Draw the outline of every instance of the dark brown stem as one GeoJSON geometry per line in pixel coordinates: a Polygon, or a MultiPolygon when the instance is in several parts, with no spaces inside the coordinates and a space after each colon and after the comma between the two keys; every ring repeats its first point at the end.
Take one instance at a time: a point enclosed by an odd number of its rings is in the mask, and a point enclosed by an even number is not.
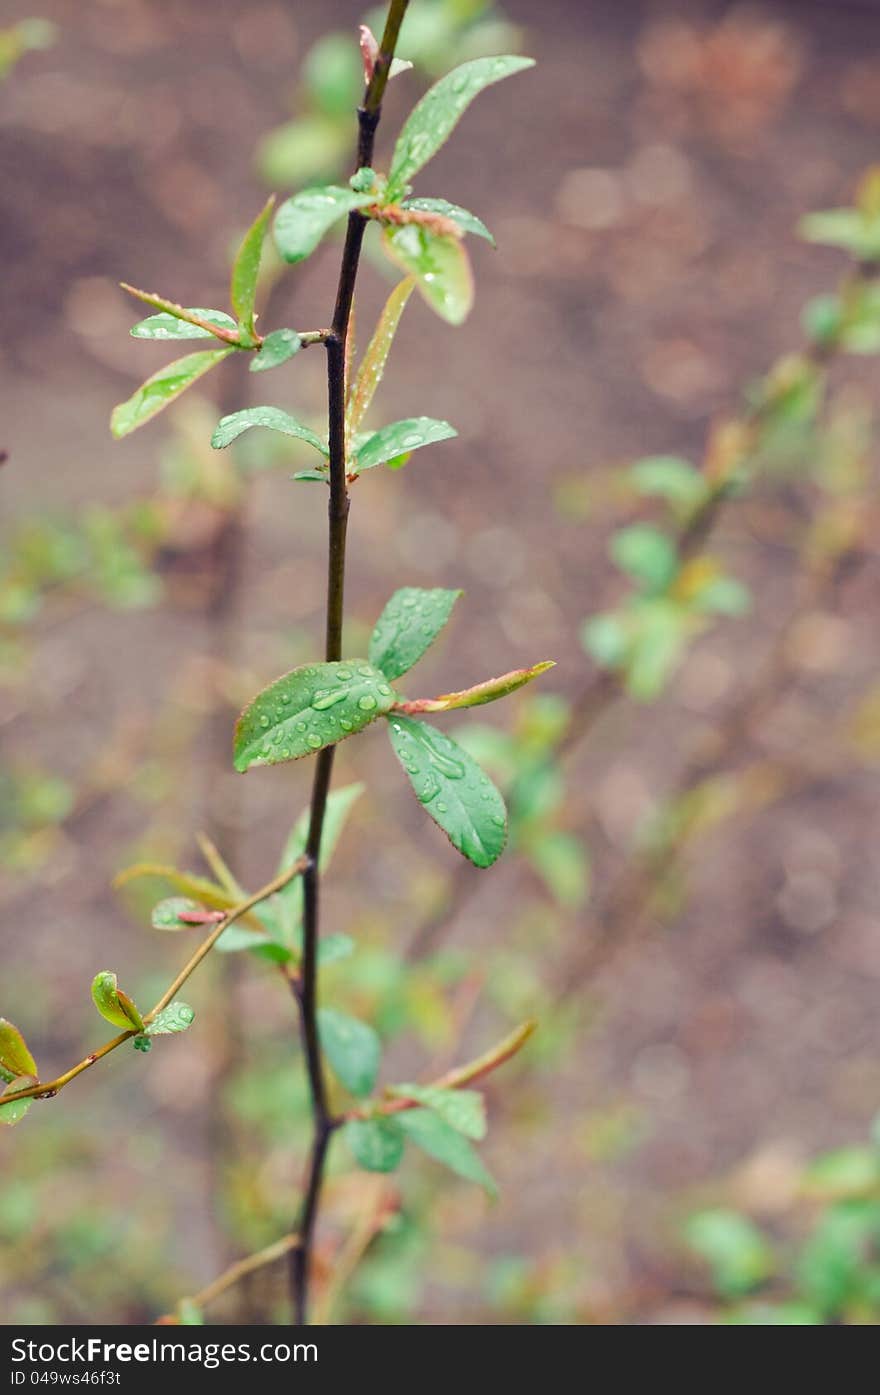
{"type": "MultiPolygon", "coordinates": [[[[335,1124],[329,1113],[317,1021],[317,955],[319,932],[319,855],[335,751],[332,745],[318,754],[313,784],[306,855],[310,859],[304,877],[303,949],[301,975],[296,990],[310,1091],[314,1126],[305,1193],[297,1229],[301,1243],[292,1255],[292,1282],[296,1324],[307,1322],[309,1283],[314,1235],[328,1145],[335,1124]]],[[[329,449],[329,540],[325,658],[330,662],[342,658],[342,642],[347,523],[349,510],[345,452],[345,360],[353,297],[367,219],[357,210],[349,215],[331,330],[324,340],[327,353],[329,449]]],[[[359,132],[356,169],[371,165],[375,134],[381,116],[381,103],[408,0],[391,0],[380,50],[358,114],[359,132]]]]}

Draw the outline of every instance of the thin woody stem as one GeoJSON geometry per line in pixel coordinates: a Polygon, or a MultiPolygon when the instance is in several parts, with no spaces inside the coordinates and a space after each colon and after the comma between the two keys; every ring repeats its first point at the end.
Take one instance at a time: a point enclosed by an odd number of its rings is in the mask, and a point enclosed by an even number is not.
{"type": "MultiPolygon", "coordinates": [[[[147,1027],[172,1001],[183,985],[208,954],[226,929],[235,921],[249,912],[253,907],[282,889],[296,876],[304,873],[308,866],[308,856],[302,856],[289,868],[258,891],[230,909],[196,950],[187,963],[152,1009],[142,1019],[147,1027]]],[[[140,1034],[140,1029],[132,1029],[121,1033],[91,1053],[65,1073],[48,1082],[39,1082],[16,1091],[4,1094],[0,1100],[0,1107],[25,1098],[52,1098],[74,1079],[127,1041],[140,1034]]]]}
{"type": "MultiPolygon", "coordinates": [[[[296,1248],[299,1242],[299,1237],[295,1232],[284,1236],[263,1249],[229,1266],[225,1271],[196,1293],[185,1297],[177,1304],[189,1303],[200,1309],[205,1307],[251,1274],[277,1261],[296,1248]]],[[[175,1320],[170,1317],[158,1319],[159,1325],[175,1320]]]]}
{"type": "MultiPolygon", "coordinates": [[[[299,1006],[301,1029],[312,1106],[313,1132],[304,1199],[297,1228],[302,1242],[293,1252],[291,1278],[296,1323],[307,1322],[309,1280],[314,1231],[320,1199],[326,1155],[334,1124],[329,1112],[317,1020],[317,1001],[320,875],[318,862],[334,759],[333,745],[318,753],[313,783],[306,853],[310,861],[303,878],[303,949],[301,977],[293,984],[299,1006]]],[[[331,329],[324,338],[327,355],[329,474],[330,492],[325,657],[329,663],[342,657],[347,522],[349,510],[345,446],[345,364],[355,285],[367,219],[358,210],[349,215],[331,329]]],[[[383,96],[408,0],[391,0],[379,52],[358,113],[359,132],[356,168],[370,167],[383,96]]]]}

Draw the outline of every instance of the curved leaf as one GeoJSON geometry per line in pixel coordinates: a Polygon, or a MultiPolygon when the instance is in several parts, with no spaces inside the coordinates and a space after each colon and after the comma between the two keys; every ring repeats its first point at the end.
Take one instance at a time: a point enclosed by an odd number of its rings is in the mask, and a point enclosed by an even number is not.
{"type": "Polygon", "coordinates": [[[512,671],[497,678],[486,680],[467,689],[442,695],[432,699],[420,699],[399,702],[395,708],[410,715],[429,712],[433,713],[473,707],[495,701],[512,693],[555,665],[555,661],[543,661],[529,668],[512,671]]]}
{"type": "Polygon", "coordinates": [[[275,220],[274,237],[279,254],[289,263],[297,263],[310,255],[333,224],[353,210],[366,207],[375,202],[375,193],[359,193],[349,188],[329,185],[304,190],[283,203],[275,220]]]}
{"type": "Polygon", "coordinates": [[[473,278],[468,255],[458,237],[439,235],[418,224],[407,224],[399,227],[386,227],[383,232],[383,246],[390,259],[415,278],[420,294],[426,302],[441,318],[454,325],[461,324],[472,308],[474,296],[473,278]]]}
{"type": "Polygon", "coordinates": [[[11,1077],[31,1076],[37,1077],[38,1073],[35,1061],[26,1044],[24,1037],[17,1027],[5,1018],[0,1018],[0,1068],[11,1077]]]}
{"type": "Polygon", "coordinates": [[[408,587],[395,592],[386,605],[375,626],[369,644],[369,661],[393,681],[411,668],[433,643],[449,619],[453,606],[463,592],[439,588],[427,589],[408,587]]]}
{"type": "Polygon", "coordinates": [[[116,974],[109,971],[101,971],[95,977],[92,984],[92,996],[99,1013],[111,1024],[125,1030],[144,1030],[143,1019],[132,999],[118,987],[116,974]]]}
{"type": "Polygon", "coordinates": [[[341,662],[314,664],[300,667],[278,679],[259,694],[242,712],[235,729],[234,746],[234,767],[242,772],[254,765],[273,764],[313,754],[322,748],[337,743],[361,729],[391,708],[395,697],[382,673],[360,658],[341,662]]]}
{"type": "Polygon", "coordinates": [[[149,317],[134,325],[129,332],[132,337],[154,340],[176,340],[208,338],[217,338],[211,330],[198,323],[199,319],[237,336],[236,322],[224,312],[209,309],[195,308],[186,311],[185,317],[181,317],[171,313],[160,313],[149,317]]]}
{"type": "Polygon", "coordinates": [[[216,449],[224,449],[251,427],[263,427],[305,441],[325,456],[329,454],[326,445],[313,431],[288,413],[274,406],[258,406],[241,410],[221,418],[211,438],[211,445],[216,449]]]}
{"type": "Polygon", "coordinates": [[[317,1014],[321,1046],[336,1076],[349,1091],[357,1096],[366,1096],[371,1092],[375,1084],[381,1058],[381,1043],[372,1026],[335,1009],[322,1007],[317,1014]]]}
{"type": "Polygon", "coordinates": [[[445,142],[471,101],[485,88],[519,71],[534,66],[534,60],[517,56],[501,56],[477,59],[460,65],[438,81],[417,104],[402,128],[392,158],[388,187],[388,202],[399,196],[408,182],[427,162],[445,142]]]}
{"type": "Polygon", "coordinates": [[[234,350],[230,348],[197,352],[172,362],[147,379],[127,401],[116,406],[111,415],[111,432],[117,438],[123,437],[146,423],[196,381],[234,350]]]}
{"type": "Polygon", "coordinates": [[[458,433],[448,422],[427,417],[420,417],[398,421],[382,428],[370,436],[355,452],[352,467],[353,473],[359,473],[424,446],[455,437],[458,433]]]}
{"type": "Polygon", "coordinates": [[[478,867],[485,868],[493,864],[504,850],[507,834],[507,819],[503,798],[489,778],[463,749],[443,733],[423,722],[395,713],[389,720],[391,742],[419,800],[432,818],[445,832],[456,849],[478,867]]]}
{"type": "Polygon", "coordinates": [[[494,237],[483,222],[471,212],[444,199],[438,198],[415,198],[406,199],[402,206],[407,209],[436,214],[452,221],[465,232],[484,238],[494,247],[497,245],[494,237]]]}
{"type": "Polygon", "coordinates": [[[346,414],[346,427],[350,436],[357,432],[370,405],[376,390],[381,380],[395,334],[403,312],[414,286],[414,278],[406,277],[397,284],[389,295],[371,340],[363,356],[350,392],[346,414]]]}
{"type": "Polygon", "coordinates": [[[249,340],[253,341],[255,332],[254,302],[264,239],[276,198],[272,194],[267,201],[257,218],[244,236],[236,255],[231,274],[230,300],[241,327],[249,340]]]}

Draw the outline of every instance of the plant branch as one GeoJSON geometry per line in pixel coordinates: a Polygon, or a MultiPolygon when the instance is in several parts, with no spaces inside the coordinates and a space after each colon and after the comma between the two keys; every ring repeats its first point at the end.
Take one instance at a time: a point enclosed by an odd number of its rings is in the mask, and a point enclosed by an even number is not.
{"type": "MultiPolygon", "coordinates": [[[[271,1264],[286,1255],[299,1244],[299,1236],[291,1232],[263,1249],[231,1265],[216,1278],[195,1294],[186,1296],[180,1300],[178,1307],[188,1302],[201,1310],[249,1275],[271,1264]]],[[[167,1315],[157,1319],[157,1325],[178,1323],[178,1317],[167,1315]]]]}
{"type": "MultiPolygon", "coordinates": [[[[305,872],[309,863],[308,855],[303,855],[289,868],[258,891],[227,911],[221,920],[196,950],[170,986],[143,1019],[145,1026],[149,1025],[172,1001],[182,986],[208,954],[225,930],[235,921],[250,911],[253,907],[282,889],[295,877],[305,872]]],[[[0,1097],[0,1107],[28,1098],[52,1098],[71,1081],[130,1039],[141,1034],[139,1029],[132,1029],[121,1033],[87,1056],[64,1074],[48,1082],[38,1082],[0,1097]]]]}
{"type": "MultiPolygon", "coordinates": [[[[296,1323],[307,1321],[309,1279],[315,1222],[319,1205],[326,1155],[334,1124],[328,1110],[322,1055],[317,1024],[317,999],[320,877],[319,856],[334,759],[334,746],[319,752],[313,782],[306,853],[309,860],[303,879],[303,949],[301,978],[295,986],[313,1113],[313,1134],[305,1193],[298,1228],[302,1243],[293,1251],[291,1276],[296,1323]]],[[[349,507],[345,451],[346,352],[355,286],[367,219],[357,210],[349,214],[331,330],[324,340],[327,353],[329,472],[329,527],[325,657],[330,663],[342,658],[346,542],[349,507]]],[[[408,0],[391,0],[380,49],[358,113],[359,131],[356,168],[371,166],[375,134],[381,115],[381,103],[408,0]]]]}

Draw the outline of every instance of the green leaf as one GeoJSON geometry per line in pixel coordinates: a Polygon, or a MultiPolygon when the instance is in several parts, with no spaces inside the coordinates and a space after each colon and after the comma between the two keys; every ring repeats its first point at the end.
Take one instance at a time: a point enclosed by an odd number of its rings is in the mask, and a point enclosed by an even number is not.
{"type": "Polygon", "coordinates": [[[516,56],[477,59],[459,66],[438,81],[417,104],[402,128],[392,157],[388,189],[388,202],[400,196],[411,178],[417,173],[446,141],[468,105],[483,89],[511,75],[534,65],[534,60],[516,56]]]}
{"type": "Polygon", "coordinates": [[[383,232],[383,247],[392,261],[414,277],[419,291],[425,301],[441,318],[454,325],[461,324],[472,308],[474,296],[473,278],[469,259],[460,239],[449,235],[437,234],[418,224],[407,224],[399,227],[386,227],[383,232]]]}
{"type": "Polygon", "coordinates": [[[391,292],[384,307],[371,340],[363,356],[349,395],[346,414],[346,425],[350,437],[358,431],[381,381],[394,337],[404,309],[414,286],[414,278],[406,277],[397,284],[391,292]]]}
{"type": "Polygon", "coordinates": [[[181,912],[196,915],[206,909],[199,902],[185,897],[172,897],[164,899],[155,905],[151,914],[151,923],[153,928],[165,931],[182,931],[195,929],[198,922],[179,919],[181,912]]]}
{"type": "Polygon", "coordinates": [[[125,1030],[135,1029],[141,1031],[145,1028],[142,1017],[133,1001],[118,987],[116,974],[109,971],[101,971],[95,977],[92,984],[92,996],[99,1013],[111,1024],[125,1030]]]}
{"type": "Polygon", "coordinates": [[[278,679],[263,691],[244,709],[236,725],[234,741],[234,767],[242,772],[254,765],[273,764],[310,755],[322,748],[337,743],[364,727],[391,708],[395,697],[382,672],[359,658],[342,662],[313,664],[300,667],[278,679]]]}
{"type": "Polygon", "coordinates": [[[589,864],[587,850],[577,838],[565,832],[553,830],[528,837],[523,848],[527,857],[558,903],[564,906],[577,907],[585,902],[589,888],[589,864]]]}
{"type": "Polygon", "coordinates": [[[318,961],[321,967],[347,959],[354,951],[356,947],[354,939],[343,933],[334,933],[321,937],[318,946],[318,961]]]}
{"type": "Polygon", "coordinates": [[[34,1102],[32,1097],[16,1101],[9,1104],[3,1104],[3,1096],[38,1083],[36,1076],[29,1075],[20,1077],[7,1086],[0,1096],[0,1125],[13,1126],[20,1122],[34,1102]]]}
{"type": "Polygon", "coordinates": [[[484,238],[494,247],[496,246],[495,238],[482,221],[471,212],[444,199],[436,198],[409,198],[404,201],[403,208],[436,214],[454,222],[465,232],[484,238]]]}
{"type": "Polygon", "coordinates": [[[326,445],[313,431],[286,412],[274,406],[257,406],[232,413],[221,418],[211,438],[211,445],[216,449],[224,449],[251,427],[263,427],[305,441],[325,456],[329,454],[326,445]]]}
{"type": "Polygon", "coordinates": [[[839,208],[809,214],[802,219],[799,225],[799,233],[807,241],[839,248],[848,252],[857,259],[869,261],[880,258],[880,217],[870,216],[856,208],[839,208]]]}
{"type": "Polygon", "coordinates": [[[149,863],[138,863],[119,873],[114,880],[114,886],[119,888],[134,880],[146,877],[159,879],[166,882],[184,897],[189,898],[212,909],[227,910],[236,905],[236,898],[220,885],[207,879],[165,864],[149,863]]]}
{"type": "Polygon", "coordinates": [[[529,668],[512,671],[499,677],[484,681],[467,689],[441,695],[436,698],[400,702],[397,708],[411,715],[418,713],[434,713],[473,707],[493,702],[514,692],[554,666],[555,661],[543,661],[529,668]]]}
{"type": "Polygon", "coordinates": [[[393,459],[404,453],[457,436],[457,431],[447,422],[426,417],[419,417],[399,421],[382,428],[369,437],[355,452],[352,468],[354,472],[360,473],[393,459]]]}
{"type": "Polygon", "coordinates": [[[851,1146],[839,1149],[821,1156],[810,1164],[806,1171],[804,1181],[810,1195],[834,1200],[844,1197],[872,1194],[880,1181],[880,1158],[875,1148],[851,1146]]]}
{"type": "Polygon", "coordinates": [[[463,749],[443,733],[423,722],[396,713],[388,722],[391,742],[419,800],[432,818],[446,833],[454,847],[479,868],[491,867],[503,850],[507,835],[507,819],[503,799],[489,778],[463,749]]]}
{"type": "Polygon", "coordinates": [[[319,482],[327,484],[329,477],[326,468],[322,470],[320,469],[303,470],[295,472],[291,478],[296,481],[302,481],[319,482]]]}
{"type": "Polygon", "coordinates": [[[639,461],[632,467],[631,476],[638,492],[643,495],[660,497],[675,507],[690,511],[701,503],[707,493],[706,482],[690,462],[674,456],[652,456],[639,461]]]}
{"type": "Polygon", "coordinates": [[[236,255],[231,274],[230,300],[242,330],[249,340],[253,342],[255,335],[254,304],[264,238],[275,201],[272,194],[244,237],[236,255]]]}
{"type": "Polygon", "coordinates": [[[582,642],[587,652],[603,667],[615,668],[620,666],[625,660],[629,645],[629,635],[623,618],[615,612],[605,612],[589,618],[582,627],[582,642]]]}
{"type": "Polygon", "coordinates": [[[393,1086],[392,1095],[399,1098],[413,1100],[434,1112],[452,1128],[469,1138],[479,1140],[485,1137],[487,1130],[485,1103],[483,1095],[478,1091],[467,1089],[452,1089],[434,1086],[424,1086],[409,1084],[393,1086]]]}
{"type": "Polygon", "coordinates": [[[284,260],[290,263],[298,263],[310,255],[333,224],[352,211],[375,204],[375,193],[358,193],[350,188],[328,185],[304,190],[282,203],[275,221],[274,234],[277,249],[284,260]]]}
{"type": "MultiPolygon", "coordinates": [[[[240,347],[239,328],[231,318],[219,311],[188,308],[154,293],[145,292],[122,281],[121,287],[135,298],[152,307],[161,313],[142,324],[150,324],[153,320],[179,322],[201,330],[209,337],[218,338],[235,347],[240,347]]],[[[146,337],[178,337],[172,334],[146,337]]],[[[182,333],[180,337],[202,337],[182,333]]]]}
{"type": "Polygon", "coordinates": [[[146,1027],[146,1032],[149,1037],[160,1035],[183,1033],[191,1026],[195,1016],[194,1010],[187,1004],[179,1000],[175,1000],[157,1014],[146,1027]]]}
{"type": "Polygon", "coordinates": [[[330,1008],[320,1008],[317,1015],[321,1046],[337,1078],[354,1095],[362,1097],[368,1095],[374,1088],[381,1058],[381,1045],[378,1035],[369,1025],[338,1010],[330,1008]]]}
{"type": "Polygon", "coordinates": [[[263,137],[257,148],[257,160],[261,175],[266,183],[273,186],[296,187],[333,175],[347,155],[350,144],[350,120],[342,122],[318,113],[305,113],[295,120],[274,128],[263,137]]]}
{"type": "MultiPolygon", "coordinates": [[[[131,328],[130,335],[134,337],[153,340],[161,340],[214,338],[210,330],[190,320],[180,318],[170,313],[159,313],[141,321],[131,328]]],[[[193,308],[185,313],[211,323],[237,336],[237,327],[235,321],[226,313],[211,309],[193,308]]]]}
{"type": "Polygon", "coordinates": [[[675,575],[678,568],[678,556],[673,542],[662,532],[646,524],[634,524],[619,531],[612,537],[609,550],[615,563],[643,586],[653,591],[660,591],[668,585],[675,575]]]}
{"type": "Polygon", "coordinates": [[[497,1186],[476,1151],[464,1136],[431,1109],[419,1108],[413,1110],[403,1111],[396,1116],[396,1120],[403,1131],[418,1147],[461,1177],[479,1184],[494,1198],[498,1195],[497,1186]]]}
{"type": "Polygon", "coordinates": [[[774,1267],[773,1255],[763,1235],[749,1219],[732,1210],[718,1208],[691,1216],[685,1233],[689,1244],[710,1266],[716,1288],[724,1297],[737,1297],[745,1294],[769,1277],[774,1267]]]}
{"type": "Polygon", "coordinates": [[[394,681],[413,666],[433,643],[448,621],[455,602],[462,595],[462,591],[439,588],[427,589],[407,587],[396,591],[387,603],[376,624],[369,642],[369,662],[383,672],[389,681],[394,681]]]}
{"type": "Polygon", "coordinates": [[[249,365],[250,371],[255,372],[271,369],[281,365],[287,361],[301,349],[302,341],[294,329],[282,328],[265,335],[258,350],[252,357],[249,365]]]}
{"type": "Polygon", "coordinates": [[[17,1027],[5,1018],[0,1018],[0,1067],[12,1077],[28,1076],[39,1077],[35,1061],[26,1044],[24,1037],[17,1027]]]}
{"type": "Polygon", "coordinates": [[[167,365],[149,378],[127,401],[116,406],[111,415],[111,432],[117,438],[123,437],[146,423],[196,381],[234,350],[230,347],[190,354],[167,365]]]}
{"type": "Polygon", "coordinates": [[[355,1119],[347,1122],[343,1131],[346,1142],[359,1166],[368,1171],[385,1173],[394,1171],[399,1165],[403,1155],[405,1143],[404,1135],[396,1122],[390,1118],[377,1117],[364,1120],[355,1119]]]}

